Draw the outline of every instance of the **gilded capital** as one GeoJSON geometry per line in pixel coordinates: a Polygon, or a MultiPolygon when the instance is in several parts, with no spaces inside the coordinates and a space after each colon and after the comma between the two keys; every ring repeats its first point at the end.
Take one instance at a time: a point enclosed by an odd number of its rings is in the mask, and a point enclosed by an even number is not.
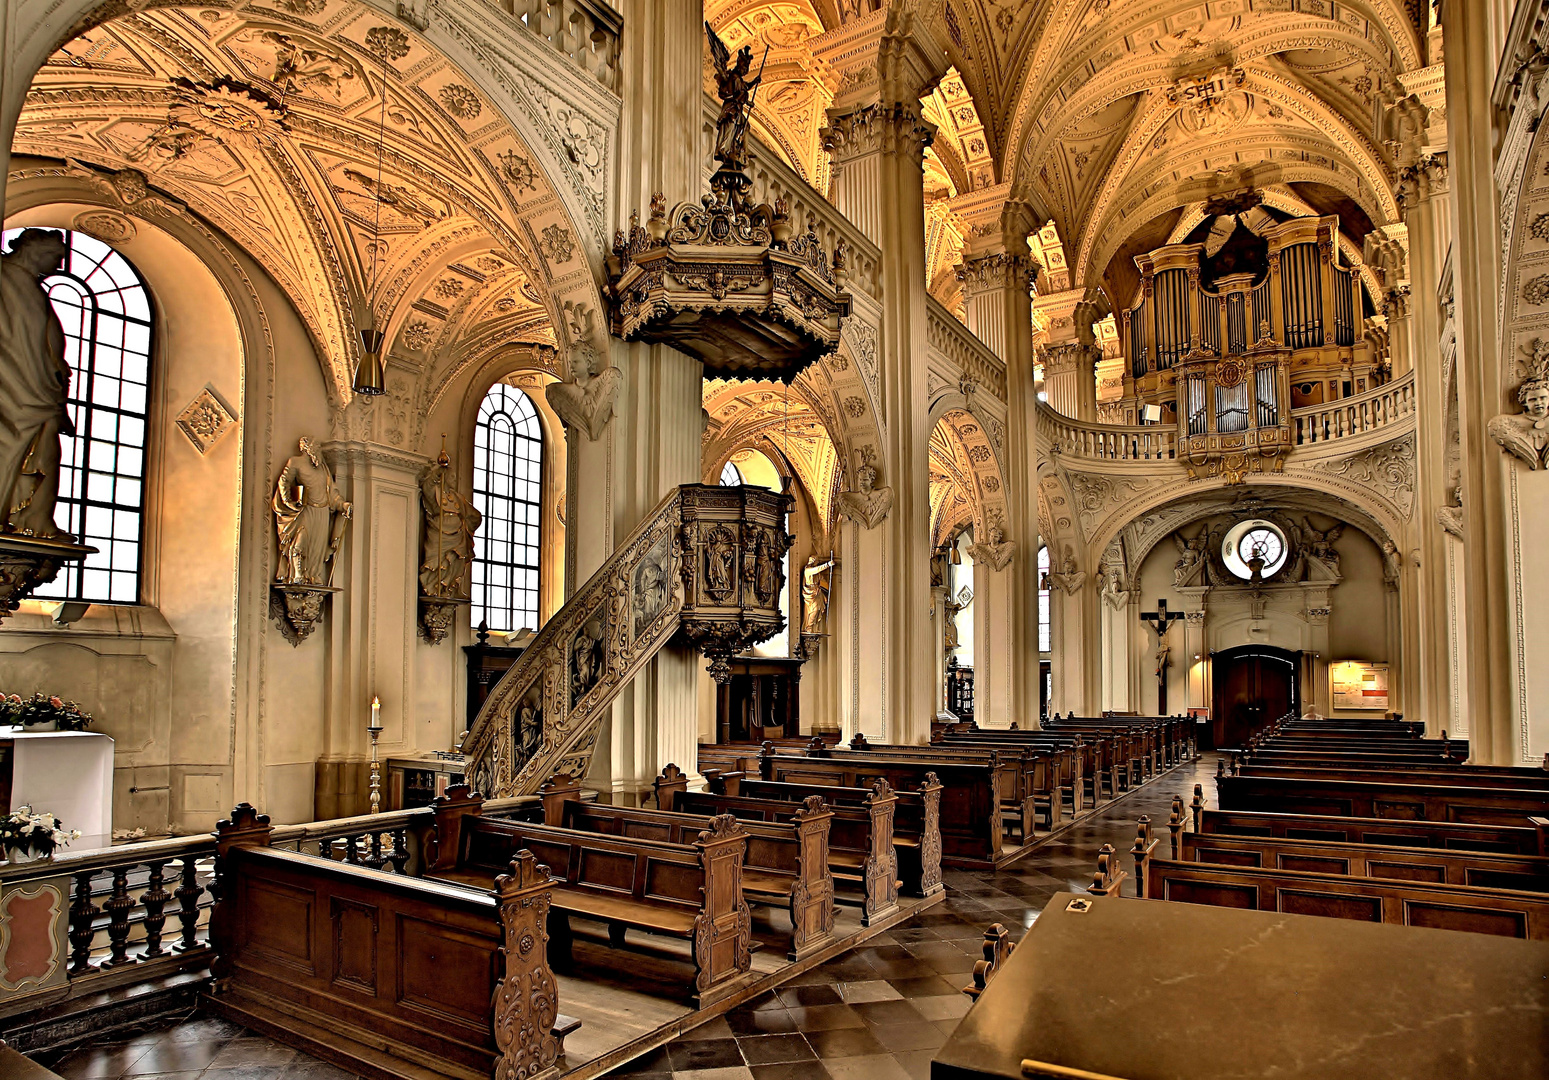
{"type": "Polygon", "coordinates": [[[823,148],[839,163],[875,153],[907,154],[916,165],[922,165],[925,149],[931,145],[936,131],[935,126],[924,119],[917,104],[907,103],[870,105],[843,115],[830,117],[829,125],[821,132],[823,148]]]}
{"type": "Polygon", "coordinates": [[[994,289],[1022,288],[1030,290],[1034,287],[1037,273],[1043,267],[1029,254],[1012,254],[1001,252],[974,258],[966,259],[956,270],[957,279],[968,291],[979,292],[994,289]]]}

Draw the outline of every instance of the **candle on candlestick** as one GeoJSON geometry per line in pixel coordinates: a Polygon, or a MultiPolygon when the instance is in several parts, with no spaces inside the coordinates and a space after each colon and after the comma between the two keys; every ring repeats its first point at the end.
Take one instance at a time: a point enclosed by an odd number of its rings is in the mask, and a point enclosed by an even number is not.
{"type": "Polygon", "coordinates": [[[380,699],[374,695],[371,707],[371,718],[368,729],[371,740],[370,779],[370,811],[373,815],[379,812],[381,799],[380,788],[380,768],[378,754],[378,739],[382,728],[380,720],[380,699]]]}

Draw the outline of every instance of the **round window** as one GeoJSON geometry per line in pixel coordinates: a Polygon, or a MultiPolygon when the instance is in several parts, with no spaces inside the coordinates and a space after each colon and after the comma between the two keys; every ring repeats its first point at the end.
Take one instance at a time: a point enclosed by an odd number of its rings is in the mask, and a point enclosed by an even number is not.
{"type": "Polygon", "coordinates": [[[1223,562],[1231,573],[1243,580],[1252,580],[1256,569],[1261,580],[1271,577],[1285,566],[1289,552],[1285,535],[1275,523],[1263,519],[1253,519],[1239,523],[1228,531],[1223,542],[1221,554],[1223,562]]]}

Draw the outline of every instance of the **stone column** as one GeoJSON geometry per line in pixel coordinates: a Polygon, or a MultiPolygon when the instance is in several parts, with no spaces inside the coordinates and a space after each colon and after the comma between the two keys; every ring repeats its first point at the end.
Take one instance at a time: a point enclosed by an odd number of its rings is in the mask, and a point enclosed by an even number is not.
{"type": "Polygon", "coordinates": [[[1461,119],[1448,143],[1455,238],[1453,253],[1455,314],[1458,336],[1458,376],[1466,577],[1468,679],[1471,690],[1470,742],[1472,761],[1483,764],[1512,764],[1516,758],[1516,732],[1525,719],[1516,715],[1514,705],[1517,677],[1511,621],[1512,515],[1504,458],[1487,434],[1487,423],[1509,403],[1496,321],[1502,290],[1500,255],[1500,207],[1494,175],[1496,133],[1491,93],[1498,60],[1491,49],[1493,9],[1489,4],[1448,3],[1441,10],[1449,60],[1445,72],[1448,116],[1461,119]]]}
{"type": "MultiPolygon", "coordinates": [[[[853,722],[870,735],[876,727],[892,741],[919,742],[928,738],[930,717],[934,714],[929,577],[930,542],[927,456],[928,427],[923,156],[935,129],[921,117],[917,94],[934,80],[902,79],[909,92],[899,93],[882,79],[880,99],[831,108],[823,137],[836,169],[834,195],[837,206],[881,248],[882,319],[879,363],[884,445],[871,465],[878,471],[877,486],[892,488],[892,507],[884,521],[849,541],[867,551],[864,561],[850,568],[865,575],[875,567],[881,576],[875,588],[863,588],[862,626],[882,627],[879,715],[854,716],[853,722]]],[[[884,32],[878,71],[886,75],[889,34],[884,32]]],[[[846,486],[853,485],[860,461],[847,461],[846,486]]],[[[855,661],[865,667],[865,653],[855,661]]]]}
{"type": "Polygon", "coordinates": [[[1101,626],[1101,656],[1102,660],[1100,705],[1102,709],[1120,712],[1131,711],[1131,671],[1133,664],[1130,630],[1137,616],[1131,610],[1131,590],[1116,591],[1105,589],[1101,594],[1100,616],[1101,626]]]}
{"type": "MultiPolygon", "coordinates": [[[[567,586],[572,593],[591,576],[650,510],[676,486],[700,480],[700,435],[703,429],[702,363],[669,347],[607,339],[605,356],[624,374],[613,420],[595,442],[580,430],[568,430],[567,586]]],[[[625,223],[633,211],[647,212],[653,192],[662,191],[669,204],[698,198],[702,190],[700,150],[703,31],[701,7],[687,0],[627,0],[619,6],[632,32],[620,38],[623,111],[612,217],[625,223]]],[[[696,769],[698,722],[697,669],[702,661],[695,650],[668,645],[647,665],[612,705],[612,724],[603,726],[588,782],[624,802],[635,801],[669,760],[693,775],[696,769]]],[[[574,311],[570,334],[602,346],[607,312],[574,311]]]]}
{"type": "MultiPolygon", "coordinates": [[[[1012,200],[1003,209],[998,228],[970,240],[967,256],[959,272],[966,296],[969,328],[1006,362],[1007,432],[1004,463],[1008,518],[1003,524],[1003,541],[1016,543],[1015,554],[1004,571],[995,572],[985,565],[982,579],[976,566],[976,587],[989,589],[1003,617],[993,617],[988,609],[982,636],[976,639],[976,708],[1026,729],[1036,726],[1038,713],[1037,578],[1038,523],[1036,494],[1037,474],[1035,431],[1034,356],[1031,332],[1031,288],[1038,265],[1028,250],[1027,239],[1037,222],[1030,205],[1012,200]],[[986,701],[978,683],[980,665],[1004,675],[995,679],[994,692],[1005,686],[1010,696],[1007,702],[986,701]]],[[[994,538],[975,536],[980,543],[994,538]]]]}
{"type": "Polygon", "coordinates": [[[1438,293],[1441,270],[1452,241],[1452,223],[1448,208],[1447,153],[1431,151],[1427,130],[1430,112],[1414,95],[1401,99],[1393,109],[1401,131],[1399,181],[1394,192],[1404,212],[1408,235],[1408,258],[1400,265],[1391,260],[1383,272],[1396,378],[1400,371],[1400,348],[1414,373],[1416,401],[1416,500],[1414,537],[1407,546],[1400,537],[1403,570],[1400,592],[1400,618],[1404,628],[1400,678],[1406,715],[1426,721],[1428,733],[1438,734],[1451,710],[1453,660],[1451,626],[1436,615],[1447,610],[1451,586],[1447,564],[1447,539],[1437,513],[1451,503],[1447,471],[1447,426],[1446,377],[1441,346],[1442,316],[1438,293]]]}

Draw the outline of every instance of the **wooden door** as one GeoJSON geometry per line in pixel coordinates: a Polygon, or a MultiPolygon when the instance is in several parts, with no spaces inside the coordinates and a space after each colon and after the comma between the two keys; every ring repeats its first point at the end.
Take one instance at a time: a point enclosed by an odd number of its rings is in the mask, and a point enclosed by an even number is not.
{"type": "Polygon", "coordinates": [[[1264,646],[1245,646],[1216,653],[1213,658],[1214,682],[1212,729],[1214,746],[1218,748],[1237,748],[1258,727],[1289,712],[1299,711],[1299,686],[1300,654],[1264,646]]]}

